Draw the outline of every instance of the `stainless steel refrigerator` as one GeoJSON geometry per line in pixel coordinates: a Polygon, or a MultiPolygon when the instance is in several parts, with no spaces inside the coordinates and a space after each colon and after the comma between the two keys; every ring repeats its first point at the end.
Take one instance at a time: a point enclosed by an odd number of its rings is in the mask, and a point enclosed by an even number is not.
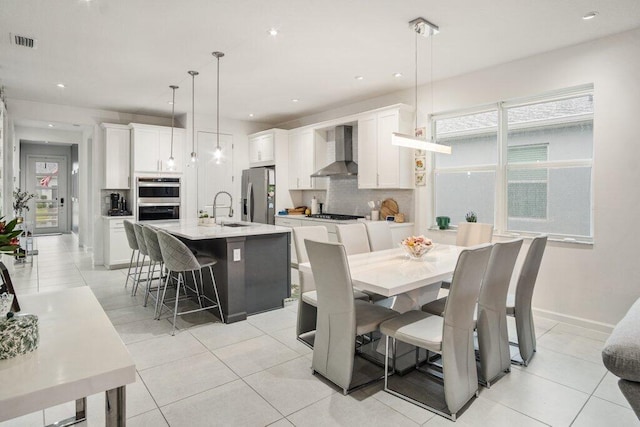
{"type": "Polygon", "coordinates": [[[275,224],[275,169],[272,167],[260,167],[243,170],[242,175],[242,220],[252,222],[268,224],[275,224]]]}

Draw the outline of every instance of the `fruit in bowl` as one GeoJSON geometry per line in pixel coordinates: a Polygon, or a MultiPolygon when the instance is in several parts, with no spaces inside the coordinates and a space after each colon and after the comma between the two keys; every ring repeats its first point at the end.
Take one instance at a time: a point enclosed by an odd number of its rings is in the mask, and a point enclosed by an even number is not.
{"type": "Polygon", "coordinates": [[[418,236],[411,236],[403,239],[400,245],[411,258],[416,259],[420,259],[435,246],[432,241],[422,235],[418,236]]]}

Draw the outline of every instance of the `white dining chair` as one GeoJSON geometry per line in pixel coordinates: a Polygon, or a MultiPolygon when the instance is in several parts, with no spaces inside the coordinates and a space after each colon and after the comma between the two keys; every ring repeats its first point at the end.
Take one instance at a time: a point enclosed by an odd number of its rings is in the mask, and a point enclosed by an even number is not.
{"type": "MultiPolygon", "coordinates": [[[[460,222],[458,225],[456,237],[456,246],[468,247],[492,242],[493,232],[493,224],[483,223],[460,222]]],[[[449,289],[450,285],[450,279],[442,280],[441,289],[449,289]]]]}
{"type": "Polygon", "coordinates": [[[337,237],[339,242],[343,244],[348,255],[352,255],[370,252],[371,250],[366,228],[363,223],[358,223],[354,224],[340,224],[336,225],[337,237]]]}
{"type": "Polygon", "coordinates": [[[507,298],[506,307],[507,315],[515,317],[518,343],[510,343],[518,348],[519,354],[511,358],[511,362],[518,365],[528,366],[531,359],[536,351],[536,338],[531,306],[533,293],[544,252],[546,247],[547,239],[547,235],[542,235],[534,238],[532,241],[522,266],[517,283],[515,295],[509,294],[507,298]]]}
{"type": "Polygon", "coordinates": [[[396,247],[393,241],[391,230],[389,223],[385,221],[372,221],[365,223],[370,249],[372,252],[389,249],[396,247]]]}
{"type": "MultiPolygon", "coordinates": [[[[385,379],[384,390],[435,413],[455,421],[457,414],[478,392],[478,385],[474,346],[474,313],[483,277],[492,249],[491,244],[485,244],[463,250],[460,254],[454,271],[451,289],[442,317],[430,314],[420,310],[412,310],[379,325],[381,333],[386,335],[385,358],[385,379]],[[443,395],[436,398],[444,404],[437,407],[430,400],[420,399],[420,395],[425,393],[427,384],[423,388],[419,377],[405,380],[396,376],[392,385],[389,379],[389,348],[396,349],[397,340],[416,347],[416,368],[419,368],[419,348],[427,349],[427,362],[429,358],[429,352],[440,354],[442,359],[442,377],[443,395]]],[[[395,371],[395,350],[392,364],[395,371]]],[[[428,395],[434,394],[430,389],[428,395]]]]}

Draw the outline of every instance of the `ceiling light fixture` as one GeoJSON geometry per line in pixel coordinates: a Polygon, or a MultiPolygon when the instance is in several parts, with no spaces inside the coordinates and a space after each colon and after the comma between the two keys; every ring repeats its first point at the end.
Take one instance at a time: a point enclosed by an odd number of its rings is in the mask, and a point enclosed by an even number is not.
{"type": "Polygon", "coordinates": [[[590,20],[594,18],[598,15],[598,12],[596,11],[591,11],[582,16],[582,19],[585,20],[590,20]]]}
{"type": "Polygon", "coordinates": [[[216,160],[216,164],[220,164],[221,159],[223,154],[220,145],[220,130],[219,121],[220,113],[219,115],[220,92],[220,58],[226,55],[222,52],[216,51],[211,53],[217,60],[217,113],[216,136],[217,142],[215,151],[214,152],[214,157],[216,160]]]}
{"type": "MultiPolygon", "coordinates": [[[[439,33],[439,28],[423,18],[418,18],[409,22],[409,26],[415,33],[415,125],[416,132],[418,128],[418,101],[417,97],[418,91],[418,35],[428,37],[439,33]]],[[[417,149],[446,154],[451,154],[451,147],[429,141],[421,137],[414,136],[393,132],[392,135],[392,144],[398,146],[417,149]]],[[[432,108],[433,110],[433,87],[432,83],[433,77],[433,72],[430,79],[431,83],[432,108]]],[[[433,52],[433,44],[431,41],[431,52],[433,52]]],[[[431,60],[431,71],[433,67],[433,60],[431,60]]]]}
{"type": "Polygon", "coordinates": [[[49,127],[51,128],[55,126],[52,124],[48,124],[48,128],[49,127]]]}
{"type": "Polygon", "coordinates": [[[290,100],[295,103],[299,102],[299,99],[295,98],[290,100]]]}
{"type": "Polygon", "coordinates": [[[192,70],[187,72],[192,76],[192,143],[191,162],[197,162],[197,154],[195,150],[195,111],[194,104],[195,104],[194,100],[195,90],[195,77],[200,73],[192,70]]]}
{"type": "Polygon", "coordinates": [[[268,30],[268,34],[271,36],[275,36],[274,37],[278,34],[278,30],[274,28],[272,28],[268,30]]]}
{"type": "Polygon", "coordinates": [[[58,83],[56,86],[59,88],[65,88],[66,86],[62,83],[58,83]]]}
{"type": "Polygon", "coordinates": [[[251,118],[255,117],[254,116],[253,112],[252,114],[251,112],[248,116],[251,118]]]}
{"type": "Polygon", "coordinates": [[[355,79],[359,81],[363,80],[365,78],[362,76],[355,76],[355,79]]]}
{"type": "Polygon", "coordinates": [[[171,130],[170,156],[167,162],[167,166],[168,166],[170,170],[173,170],[175,162],[173,155],[174,130],[175,106],[175,90],[180,87],[173,85],[168,86],[172,89],[172,100],[170,103],[172,106],[171,130]]]}
{"type": "Polygon", "coordinates": [[[398,72],[397,72],[393,74],[393,77],[398,78],[403,76],[403,74],[398,72]]]}

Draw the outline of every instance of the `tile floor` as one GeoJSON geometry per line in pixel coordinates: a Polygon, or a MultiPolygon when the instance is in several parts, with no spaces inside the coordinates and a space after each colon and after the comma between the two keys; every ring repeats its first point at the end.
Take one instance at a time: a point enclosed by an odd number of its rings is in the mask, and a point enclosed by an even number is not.
{"type": "MultiPolygon", "coordinates": [[[[91,254],[80,249],[73,235],[38,237],[36,243],[40,253],[30,265],[9,267],[19,295],[36,292],[46,293],[70,287],[90,286],[135,360],[138,373],[137,382],[127,387],[127,413],[129,426],[289,426],[424,425],[428,427],[453,424],[449,421],[384,392],[380,383],[343,396],[337,388],[310,374],[311,350],[295,340],[296,303],[289,304],[283,309],[250,317],[246,322],[224,325],[207,312],[180,319],[176,335],[171,337],[171,323],[165,318],[159,321],[153,320],[153,310],[142,306],[141,292],[135,298],[123,287],[126,270],[108,271],[101,267],[93,267],[91,254]]],[[[489,389],[481,389],[480,395],[455,423],[460,426],[638,426],[639,422],[618,390],[615,377],[607,373],[601,362],[600,353],[606,334],[537,317],[538,353],[528,368],[515,368],[489,389]]],[[[1,426],[41,426],[71,416],[75,410],[72,402],[5,422],[1,426]]],[[[104,397],[99,394],[88,398],[88,426],[104,425],[104,397]]]]}

